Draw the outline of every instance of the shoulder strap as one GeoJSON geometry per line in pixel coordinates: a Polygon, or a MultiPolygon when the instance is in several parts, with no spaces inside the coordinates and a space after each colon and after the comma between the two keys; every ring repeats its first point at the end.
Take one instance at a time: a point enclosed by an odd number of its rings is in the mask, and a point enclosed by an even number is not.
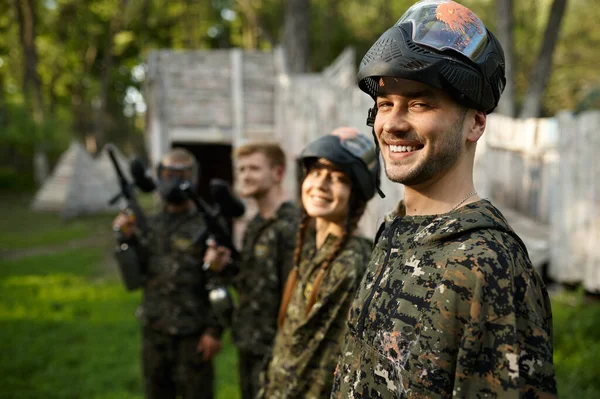
{"type": "Polygon", "coordinates": [[[385,221],[381,223],[375,236],[375,238],[373,242],[373,249],[376,246],[381,236],[385,230],[386,225],[385,221]]]}

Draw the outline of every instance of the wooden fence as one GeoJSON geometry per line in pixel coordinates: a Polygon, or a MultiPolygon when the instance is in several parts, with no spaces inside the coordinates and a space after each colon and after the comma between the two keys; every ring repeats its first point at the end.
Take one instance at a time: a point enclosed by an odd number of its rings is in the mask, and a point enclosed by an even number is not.
{"type": "Polygon", "coordinates": [[[496,115],[489,115],[487,130],[478,146],[476,162],[476,183],[480,192],[489,197],[501,207],[509,208],[537,221],[539,226],[548,230],[548,241],[549,277],[560,283],[581,284],[589,291],[600,293],[600,162],[593,162],[600,149],[600,111],[582,113],[576,116],[569,112],[559,113],[555,118],[518,120],[496,115]]]}

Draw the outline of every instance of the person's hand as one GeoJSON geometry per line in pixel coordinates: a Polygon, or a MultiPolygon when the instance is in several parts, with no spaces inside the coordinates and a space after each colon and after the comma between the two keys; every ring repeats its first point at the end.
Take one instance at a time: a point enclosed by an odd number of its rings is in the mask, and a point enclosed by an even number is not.
{"type": "Polygon", "coordinates": [[[202,334],[196,348],[197,353],[202,353],[203,359],[204,361],[208,361],[221,350],[221,343],[220,339],[216,338],[209,334],[202,334]]]}
{"type": "Polygon", "coordinates": [[[346,139],[351,139],[356,137],[359,132],[357,128],[353,127],[346,126],[337,128],[330,133],[339,137],[340,137],[341,142],[342,141],[346,139]]]}
{"type": "Polygon", "coordinates": [[[220,272],[231,262],[231,250],[223,246],[218,246],[213,240],[209,240],[207,244],[208,245],[203,260],[205,269],[210,269],[211,271],[220,272]]]}
{"type": "Polygon", "coordinates": [[[124,239],[128,239],[132,237],[135,230],[135,216],[131,212],[123,211],[113,220],[113,224],[112,224],[114,232],[119,232],[124,239]]]}

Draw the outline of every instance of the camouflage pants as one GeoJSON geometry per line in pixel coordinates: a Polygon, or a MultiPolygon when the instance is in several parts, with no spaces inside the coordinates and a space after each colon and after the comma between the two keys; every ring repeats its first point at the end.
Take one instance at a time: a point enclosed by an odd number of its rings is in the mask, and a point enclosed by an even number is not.
{"type": "Polygon", "coordinates": [[[199,335],[181,337],[164,334],[148,328],[143,328],[142,360],[145,390],[147,399],[175,399],[178,395],[185,399],[213,399],[213,367],[211,362],[204,362],[201,357],[196,351],[196,346],[199,340],[199,335]]]}
{"type": "Polygon", "coordinates": [[[264,360],[264,356],[240,350],[239,353],[239,371],[241,395],[241,399],[255,399],[260,388],[260,374],[265,367],[264,360]]]}

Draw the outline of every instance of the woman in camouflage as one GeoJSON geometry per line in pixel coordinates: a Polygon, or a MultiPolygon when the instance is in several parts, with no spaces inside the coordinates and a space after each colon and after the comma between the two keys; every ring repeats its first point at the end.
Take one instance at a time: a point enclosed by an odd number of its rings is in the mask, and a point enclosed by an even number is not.
{"type": "Polygon", "coordinates": [[[331,390],[334,372],[345,328],[349,307],[368,262],[371,248],[367,240],[354,234],[368,200],[372,198],[377,188],[379,165],[374,145],[370,139],[350,128],[343,128],[310,143],[301,154],[306,173],[302,186],[302,200],[303,216],[298,233],[293,268],[287,280],[279,313],[279,329],[275,339],[272,356],[259,397],[266,398],[318,398],[328,396],[331,390]]]}

